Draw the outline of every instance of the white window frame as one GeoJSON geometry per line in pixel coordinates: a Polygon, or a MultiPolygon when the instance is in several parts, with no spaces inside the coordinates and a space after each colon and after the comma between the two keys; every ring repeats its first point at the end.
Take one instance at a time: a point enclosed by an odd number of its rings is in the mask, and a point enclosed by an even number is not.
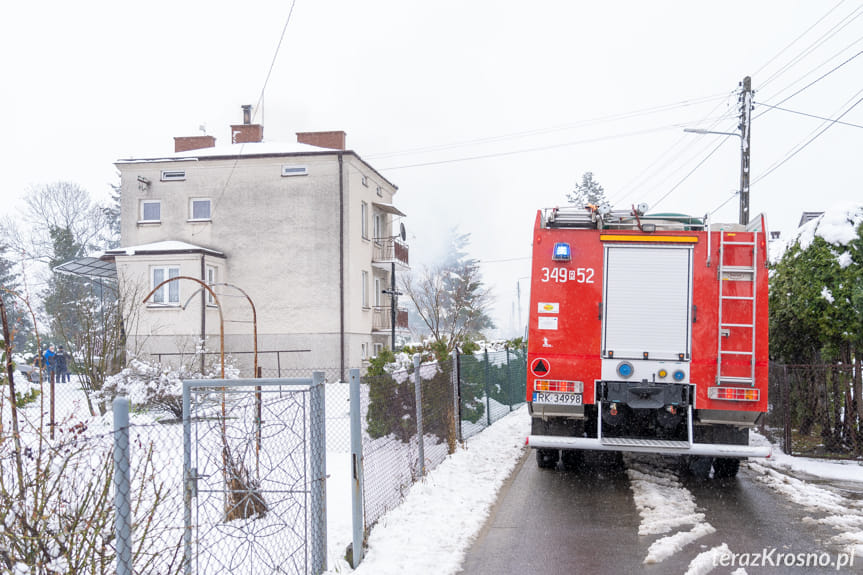
{"type": "Polygon", "coordinates": [[[368,203],[362,200],[361,205],[361,233],[363,239],[369,239],[368,234],[368,203]]]}
{"type": "Polygon", "coordinates": [[[368,358],[368,345],[366,342],[362,342],[361,345],[361,359],[363,360],[367,360],[368,358]]]}
{"type": "Polygon", "coordinates": [[[189,216],[188,221],[193,222],[207,222],[211,221],[212,217],[212,200],[209,198],[198,197],[200,198],[189,198],[189,216]],[[208,217],[202,218],[198,218],[194,217],[194,209],[196,203],[203,203],[206,202],[209,207],[208,211],[209,213],[208,217]]]}
{"type": "MultiPolygon", "coordinates": [[[[210,285],[212,290],[213,284],[217,283],[218,273],[216,266],[206,265],[206,282],[209,287],[210,285]]],[[[212,294],[208,290],[207,295],[207,305],[211,305],[215,306],[216,302],[212,294]]]]}
{"type": "Polygon", "coordinates": [[[376,307],[383,307],[382,298],[382,279],[377,277],[374,280],[374,303],[376,307]]]}
{"type": "Polygon", "coordinates": [[[384,346],[384,344],[380,343],[374,343],[373,345],[373,349],[374,357],[376,357],[380,355],[383,350],[384,346]]]}
{"type": "Polygon", "coordinates": [[[160,181],[182,181],[186,179],[185,170],[161,170],[160,181]]]}
{"type": "Polygon", "coordinates": [[[366,175],[362,175],[361,182],[363,186],[368,187],[368,179],[366,175]]]}
{"type": "MultiPolygon", "coordinates": [[[[180,306],[180,289],[179,282],[172,282],[156,290],[150,300],[154,305],[169,306],[180,306]]],[[[180,270],[179,266],[166,265],[162,266],[152,266],[150,269],[150,285],[152,290],[161,283],[166,280],[180,275],[180,270]]]]}
{"type": "Polygon", "coordinates": [[[139,209],[139,222],[144,223],[161,223],[161,200],[140,200],[139,209]],[[154,205],[158,206],[159,215],[158,219],[145,219],[145,205],[154,205]]]}
{"type": "Polygon", "coordinates": [[[368,285],[368,279],[369,273],[365,270],[361,271],[362,293],[362,308],[369,308],[368,285]]]}
{"type": "Polygon", "coordinates": [[[308,167],[305,165],[281,165],[281,177],[287,177],[304,176],[308,175],[308,167]]]}
{"type": "Polygon", "coordinates": [[[383,215],[379,213],[375,213],[373,216],[373,239],[382,239],[384,236],[384,224],[383,215]]]}

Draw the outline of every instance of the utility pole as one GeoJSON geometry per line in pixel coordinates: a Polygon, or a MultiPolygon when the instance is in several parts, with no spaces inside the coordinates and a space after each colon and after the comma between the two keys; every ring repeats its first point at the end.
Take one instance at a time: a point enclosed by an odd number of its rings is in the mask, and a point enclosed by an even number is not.
{"type": "Polygon", "coordinates": [[[741,91],[739,97],[740,116],[739,125],[741,144],[740,201],[739,223],[745,225],[749,223],[749,196],[750,174],[750,143],[752,100],[751,77],[746,76],[741,83],[741,91]]]}

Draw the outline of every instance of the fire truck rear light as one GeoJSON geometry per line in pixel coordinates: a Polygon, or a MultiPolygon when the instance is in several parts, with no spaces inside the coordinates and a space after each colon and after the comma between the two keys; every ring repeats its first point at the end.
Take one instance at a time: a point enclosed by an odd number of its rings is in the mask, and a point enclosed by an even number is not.
{"type": "Polygon", "coordinates": [[[570,381],[558,380],[536,379],[534,382],[534,390],[538,391],[566,393],[583,393],[584,385],[583,381],[570,381]]]}
{"type": "Polygon", "coordinates": [[[658,375],[660,378],[664,378],[667,377],[668,373],[667,370],[663,369],[661,369],[658,371],[658,375]]]}
{"type": "Polygon", "coordinates": [[[686,376],[685,372],[681,370],[676,370],[673,374],[673,378],[674,380],[679,382],[684,380],[686,376]]]}
{"type": "Polygon", "coordinates": [[[624,378],[628,378],[632,376],[634,372],[634,367],[630,362],[624,361],[618,364],[617,368],[617,372],[620,377],[624,378]]]}
{"type": "Polygon", "coordinates": [[[708,399],[741,401],[758,401],[760,398],[760,390],[755,388],[723,387],[710,387],[708,390],[708,399]]]}

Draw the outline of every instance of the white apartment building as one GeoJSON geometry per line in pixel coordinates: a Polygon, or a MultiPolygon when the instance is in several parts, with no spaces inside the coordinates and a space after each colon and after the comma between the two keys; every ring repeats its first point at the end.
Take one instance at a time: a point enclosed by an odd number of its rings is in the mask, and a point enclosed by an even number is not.
{"type": "MultiPolygon", "coordinates": [[[[263,141],[263,126],[249,123],[249,109],[245,107],[245,123],[232,126],[232,144],[218,147],[213,136],[175,137],[175,152],[164,156],[123,159],[115,163],[121,175],[121,247],[105,253],[115,260],[120,289],[126,303],[139,302],[135,319],[127,325],[128,351],[138,357],[154,356],[167,363],[179,353],[188,354],[202,338],[209,352],[219,352],[221,345],[248,377],[255,348],[253,333],[257,328],[257,357],[264,376],[296,376],[296,369],[325,369],[330,376],[345,377],[347,368],[361,367],[383,347],[390,347],[394,335],[389,291],[394,275],[408,271],[408,247],[404,240],[403,214],[392,204],[397,188],[345,145],[345,132],[299,132],[296,143],[280,144],[263,141]],[[184,277],[161,286],[143,303],[144,297],[165,280],[184,277]],[[212,295],[201,283],[211,285],[212,295]]],[[[395,326],[398,331],[407,330],[407,312],[397,308],[395,326]]]]}

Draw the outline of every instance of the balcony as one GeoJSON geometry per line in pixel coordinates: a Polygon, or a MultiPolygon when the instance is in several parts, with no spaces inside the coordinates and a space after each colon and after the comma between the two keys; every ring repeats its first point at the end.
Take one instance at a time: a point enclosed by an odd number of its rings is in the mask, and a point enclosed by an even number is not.
{"type": "MultiPolygon", "coordinates": [[[[391,311],[391,306],[377,306],[373,308],[373,332],[389,332],[392,330],[391,311]]],[[[408,330],[408,313],[406,309],[396,308],[396,330],[408,330]]]]}
{"type": "Polygon", "coordinates": [[[373,249],[372,263],[377,267],[384,269],[389,269],[393,263],[405,270],[409,269],[409,248],[407,244],[397,238],[375,238],[373,242],[374,251],[373,249]]]}

